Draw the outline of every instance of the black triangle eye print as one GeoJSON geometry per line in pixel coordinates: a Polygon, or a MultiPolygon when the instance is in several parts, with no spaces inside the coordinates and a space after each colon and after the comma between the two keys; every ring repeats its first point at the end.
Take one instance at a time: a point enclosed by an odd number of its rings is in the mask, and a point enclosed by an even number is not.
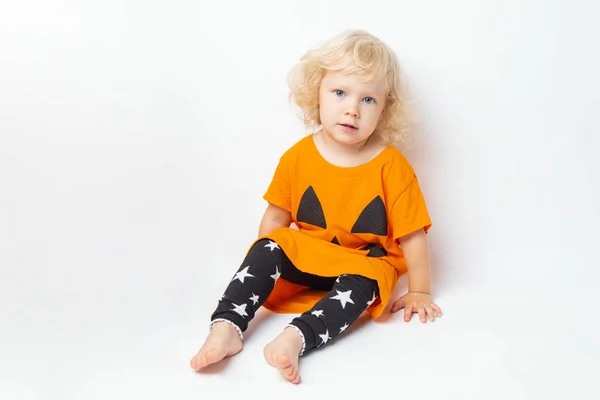
{"type": "Polygon", "coordinates": [[[370,202],[361,213],[353,227],[350,233],[368,233],[385,236],[388,232],[387,219],[387,215],[385,205],[381,197],[378,196],[370,202]]]}
{"type": "Polygon", "coordinates": [[[327,226],[322,206],[312,186],[310,186],[305,191],[301,199],[297,214],[297,221],[306,223],[326,229],[327,226]]]}

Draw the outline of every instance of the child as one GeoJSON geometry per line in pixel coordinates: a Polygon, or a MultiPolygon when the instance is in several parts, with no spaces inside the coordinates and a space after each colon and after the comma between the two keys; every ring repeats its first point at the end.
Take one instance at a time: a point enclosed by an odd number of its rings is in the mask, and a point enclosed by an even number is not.
{"type": "Polygon", "coordinates": [[[404,308],[405,321],[409,321],[413,312],[418,313],[423,323],[441,316],[441,309],[431,300],[430,267],[426,235],[432,224],[414,170],[396,146],[402,139],[406,122],[400,90],[399,68],[395,54],[377,38],[364,31],[349,31],[339,35],[303,56],[290,75],[291,97],[303,112],[306,125],[319,127],[318,131],[302,138],[283,154],[264,197],[268,204],[260,225],[258,237],[249,249],[242,264],[231,280],[211,317],[210,332],[203,346],[190,362],[192,369],[200,369],[241,351],[244,331],[261,305],[274,312],[298,314],[264,350],[266,361],[293,383],[300,383],[299,357],[318,347],[324,346],[347,329],[366,310],[374,319],[381,315],[400,276],[408,272],[408,292],[392,304],[391,313],[404,308]]]}

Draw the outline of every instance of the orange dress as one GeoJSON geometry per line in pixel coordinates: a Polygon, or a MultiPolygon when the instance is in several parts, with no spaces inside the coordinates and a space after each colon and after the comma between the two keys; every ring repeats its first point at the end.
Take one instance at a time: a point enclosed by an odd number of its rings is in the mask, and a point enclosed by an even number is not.
{"type": "MultiPolygon", "coordinates": [[[[321,156],[311,134],[298,141],[281,156],[272,180],[264,196],[265,200],[290,212],[297,228],[289,227],[280,228],[257,240],[267,238],[275,241],[299,270],[307,273],[328,277],[335,277],[345,274],[357,274],[376,280],[379,286],[380,296],[366,311],[374,318],[379,317],[390,300],[391,294],[399,277],[407,271],[402,251],[395,240],[419,229],[429,230],[431,223],[424,198],[415,172],[405,157],[393,146],[388,147],[367,163],[353,167],[335,167],[321,156]]],[[[273,312],[299,314],[308,310],[327,293],[319,291],[280,278],[263,306],[273,312]]]]}

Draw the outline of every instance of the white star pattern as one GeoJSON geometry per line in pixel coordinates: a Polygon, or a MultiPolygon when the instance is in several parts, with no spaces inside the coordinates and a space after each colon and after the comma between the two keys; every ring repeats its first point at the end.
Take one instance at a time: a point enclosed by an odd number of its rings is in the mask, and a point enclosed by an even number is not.
{"type": "Polygon", "coordinates": [[[278,244],[272,241],[270,241],[269,244],[265,245],[265,247],[269,247],[272,252],[275,248],[279,248],[278,244]]]}
{"type": "Polygon", "coordinates": [[[323,310],[316,310],[312,312],[311,313],[311,314],[317,317],[320,317],[324,315],[324,314],[323,310]]]}
{"type": "Polygon", "coordinates": [[[239,279],[243,284],[246,277],[254,277],[254,276],[248,273],[249,266],[247,266],[247,267],[240,271],[236,273],[232,281],[236,279],[239,279]]]}
{"type": "Polygon", "coordinates": [[[340,328],[340,333],[341,333],[346,330],[349,326],[347,322],[346,321],[345,325],[340,328]]]}
{"type": "Polygon", "coordinates": [[[241,316],[243,317],[248,315],[245,310],[246,310],[247,305],[248,304],[244,303],[240,305],[236,305],[235,303],[231,303],[234,305],[234,308],[231,310],[237,313],[241,316]]]}
{"type": "Polygon", "coordinates": [[[369,306],[374,303],[374,302],[377,298],[375,292],[373,292],[373,296],[371,300],[367,302],[367,306],[369,306]]]}
{"type": "Polygon", "coordinates": [[[276,266],[276,273],[273,275],[270,276],[275,280],[275,283],[279,278],[281,274],[279,270],[278,266],[276,266]]]}
{"type": "Polygon", "coordinates": [[[338,290],[335,291],[338,293],[336,296],[331,297],[331,299],[335,299],[340,301],[343,309],[345,308],[346,303],[348,303],[355,304],[351,298],[351,294],[352,290],[349,290],[345,292],[341,292],[338,290]]]}
{"type": "Polygon", "coordinates": [[[322,339],[322,343],[319,345],[323,345],[327,343],[328,341],[328,340],[332,339],[329,335],[329,333],[327,329],[325,333],[326,334],[321,334],[318,336],[322,339]]]}
{"type": "Polygon", "coordinates": [[[253,296],[248,299],[252,300],[254,305],[257,304],[259,297],[259,296],[253,293],[252,292],[253,296]]]}

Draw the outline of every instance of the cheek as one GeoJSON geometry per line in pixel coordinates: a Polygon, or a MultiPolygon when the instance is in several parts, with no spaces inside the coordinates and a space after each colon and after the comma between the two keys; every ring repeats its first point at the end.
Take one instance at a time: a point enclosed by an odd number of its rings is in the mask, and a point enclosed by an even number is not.
{"type": "Polygon", "coordinates": [[[370,110],[370,112],[368,114],[368,118],[369,124],[374,125],[375,125],[378,123],[381,116],[381,111],[379,110],[370,110]]]}
{"type": "Polygon", "coordinates": [[[326,100],[322,102],[321,101],[320,107],[321,109],[321,113],[326,116],[330,116],[335,113],[336,109],[334,102],[333,104],[330,100],[326,100]]]}

